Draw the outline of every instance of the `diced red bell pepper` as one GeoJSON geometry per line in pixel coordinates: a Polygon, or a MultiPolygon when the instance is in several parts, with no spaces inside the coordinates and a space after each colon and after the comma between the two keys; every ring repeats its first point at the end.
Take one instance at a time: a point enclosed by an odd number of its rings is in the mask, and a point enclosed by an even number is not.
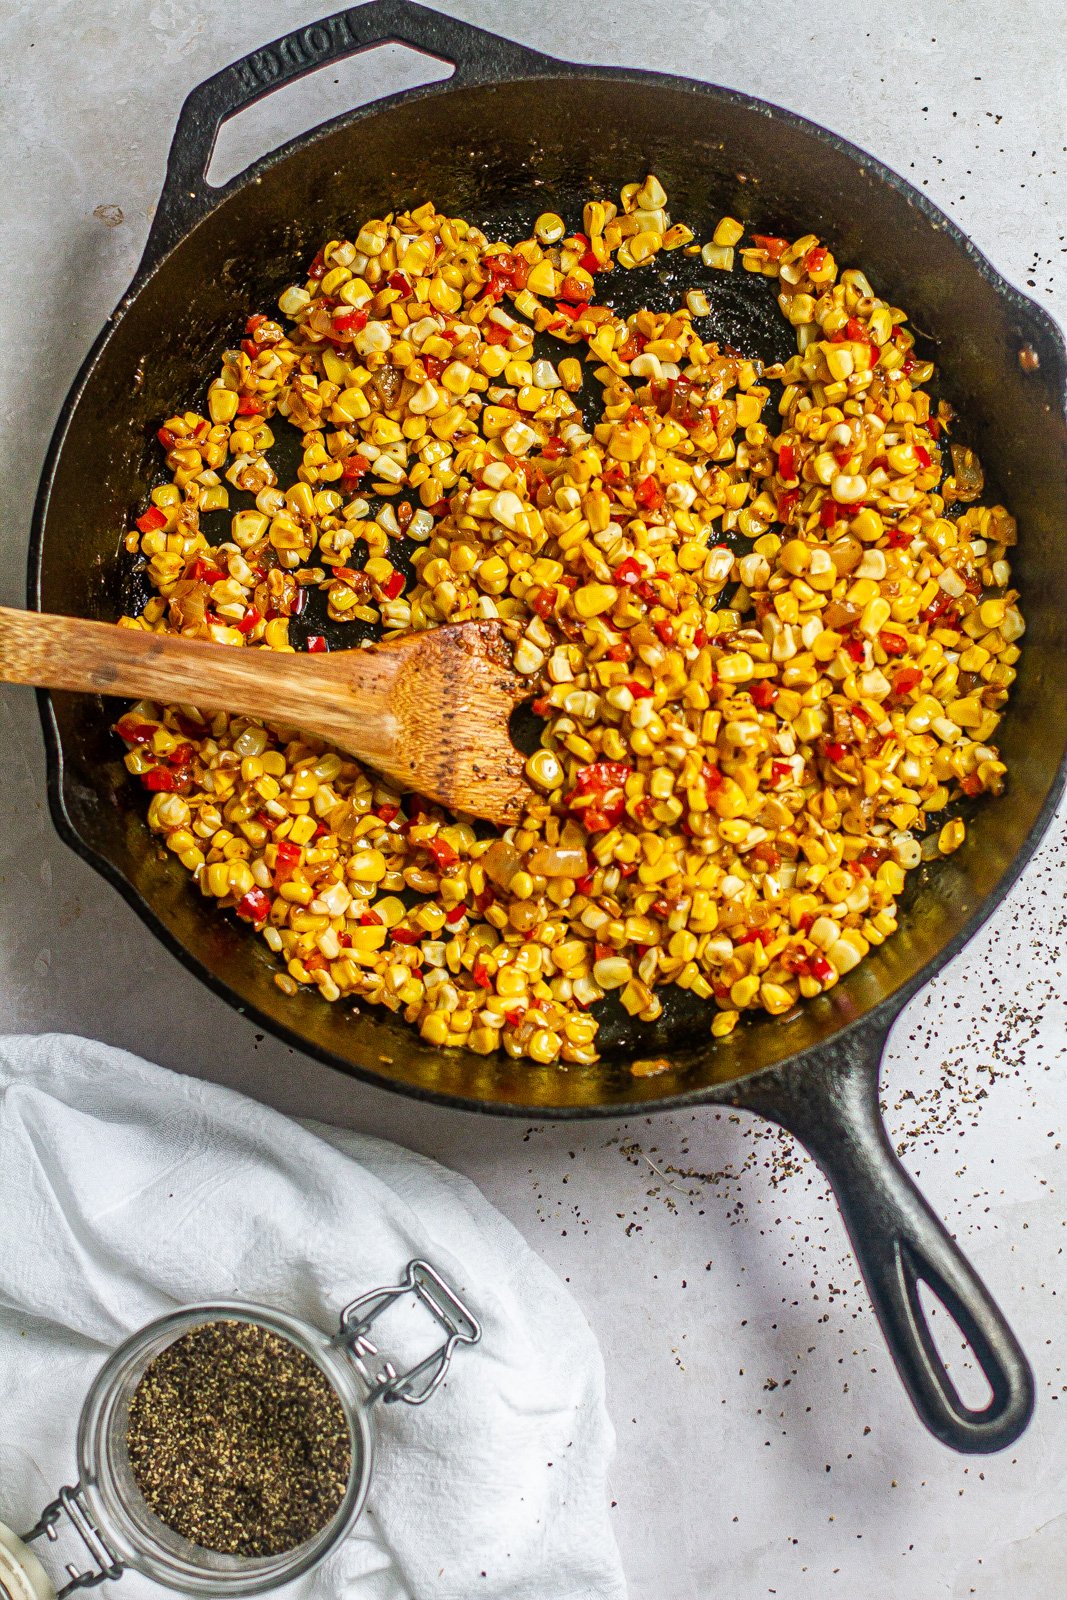
{"type": "Polygon", "coordinates": [[[555,610],[558,592],[554,586],[545,586],[533,592],[528,598],[528,602],[537,615],[544,619],[552,616],[555,610]]]}
{"type": "Polygon", "coordinates": [[[366,326],[369,319],[369,312],[364,308],[353,308],[334,315],[333,320],[333,326],[335,330],[342,333],[362,330],[366,326]]]}
{"type": "Polygon", "coordinates": [[[652,687],[635,680],[632,680],[624,685],[630,692],[635,700],[639,700],[653,698],[655,692],[652,687]]]}
{"type": "Polygon", "coordinates": [[[634,491],[635,503],[645,509],[652,511],[660,509],[665,502],[665,493],[653,476],[649,475],[638,484],[634,491]]]}
{"type": "Polygon", "coordinates": [[[403,592],[405,584],[404,573],[395,569],[388,579],[382,586],[382,592],[388,600],[394,600],[403,592]]]}
{"type": "Polygon", "coordinates": [[[907,642],[905,638],[892,632],[883,631],[879,635],[879,643],[888,656],[902,656],[907,653],[907,642]]]}
{"type": "Polygon", "coordinates": [[[148,508],[136,521],[136,526],[141,532],[146,534],[160,529],[166,525],[167,519],[166,514],[159,508],[153,505],[148,508]]]}
{"type": "Polygon", "coordinates": [[[844,644],[844,648],[847,655],[854,661],[858,663],[865,659],[865,645],[863,639],[853,638],[848,638],[844,644]]]}
{"type": "Polygon", "coordinates": [[[412,286],[409,278],[403,272],[395,271],[389,275],[387,282],[389,287],[403,295],[410,295],[412,291],[412,286]]]}
{"type": "Polygon", "coordinates": [[[805,267],[809,273],[819,271],[825,263],[828,253],[826,248],[819,246],[814,246],[806,254],[804,260],[805,267]]]}
{"type": "Polygon", "coordinates": [[[772,760],[771,767],[771,782],[776,784],[784,779],[792,776],[792,766],[790,762],[782,761],[772,760]]]}
{"type": "Polygon", "coordinates": [[[983,791],[983,783],[977,772],[966,775],[961,781],[960,786],[963,792],[970,797],[974,797],[983,791]]]}
{"type": "Polygon", "coordinates": [[[561,299],[574,305],[582,305],[584,310],[588,308],[584,283],[572,276],[566,276],[559,292],[561,299]]]}
{"type": "Polygon", "coordinates": [[[797,476],[797,468],[796,449],[790,444],[784,444],[778,448],[778,473],[785,480],[794,480],[797,476]]]}
{"type": "Polygon", "coordinates": [[[820,952],[809,957],[808,962],[809,975],[818,981],[824,983],[834,976],[834,968],[825,955],[820,952]]]}
{"type": "Polygon", "coordinates": [[[914,535],[901,529],[893,529],[886,536],[886,546],[890,549],[900,549],[908,547],[912,542],[914,535]]]}
{"type": "Polygon", "coordinates": [[[418,931],[408,928],[395,926],[389,930],[390,937],[394,942],[404,945],[414,945],[420,941],[421,935],[418,931]]]}
{"type": "Polygon", "coordinates": [[[510,1027],[517,1028],[522,1024],[525,1014],[525,1009],[515,1008],[505,1013],[505,1020],[510,1027]]]}
{"type": "Polygon", "coordinates": [[[425,847],[433,857],[439,869],[443,870],[456,865],[459,861],[459,855],[449,842],[439,835],[425,841],[425,847]]]}
{"type": "Polygon", "coordinates": [[[774,236],[770,236],[759,234],[753,234],[752,238],[755,246],[765,251],[769,259],[775,261],[779,260],[788,247],[788,240],[774,236]]]}
{"type": "Polygon", "coordinates": [[[757,681],[751,687],[750,692],[753,703],[760,709],[769,709],[778,697],[779,689],[772,683],[765,678],[757,681]]]}
{"type": "Polygon", "coordinates": [[[903,695],[917,687],[922,681],[922,670],[917,667],[905,667],[896,673],[891,681],[894,695],[903,695]]]}
{"type": "Polygon", "coordinates": [[[446,914],[446,923],[450,926],[454,926],[461,921],[467,914],[467,909],[464,903],[461,902],[450,909],[446,914]]]}
{"type": "Polygon", "coordinates": [[[926,430],[934,440],[938,440],[941,430],[941,422],[936,418],[930,418],[925,425],[926,430]]]}
{"type": "Polygon", "coordinates": [[[360,926],[382,926],[382,919],[380,915],[369,907],[362,910],[360,917],[360,926]]]}
{"type": "Polygon", "coordinates": [[[820,512],[820,523],[823,528],[830,528],[840,519],[848,514],[848,508],[840,505],[830,497],[823,502],[820,512]]]}
{"type": "Polygon", "coordinates": [[[320,635],[309,635],[306,644],[307,653],[328,653],[328,644],[326,638],[320,635]]]}
{"type": "Polygon", "coordinates": [[[124,714],[115,725],[115,730],[126,743],[137,746],[147,744],[152,742],[156,729],[154,725],[143,723],[137,723],[130,714],[124,714]]]}
{"type": "Polygon", "coordinates": [[[825,741],[823,748],[825,756],[833,762],[843,761],[848,755],[848,747],[840,741],[825,741]]]}
{"type": "Polygon", "coordinates": [[[276,888],[290,879],[301,862],[303,853],[301,847],[288,840],[282,840],[277,843],[275,866],[273,870],[273,880],[276,888]]]}
{"type": "Polygon", "coordinates": [[[356,453],[348,457],[345,461],[340,481],[343,487],[348,488],[354,487],[369,470],[370,462],[360,454],[356,453]]]}
{"type": "Polygon", "coordinates": [[[853,342],[865,343],[877,350],[877,346],[875,343],[868,327],[861,322],[855,317],[849,317],[846,326],[846,331],[848,339],[853,342]]]}
{"type": "Polygon", "coordinates": [[[261,614],[253,604],[247,607],[243,617],[237,624],[237,630],[246,637],[251,634],[258,622],[262,620],[261,614]]]}
{"type": "Polygon", "coordinates": [[[507,343],[510,337],[510,329],[487,319],[480,326],[481,338],[489,344],[496,345],[507,343]]]}
{"type": "Polygon", "coordinates": [[[924,470],[928,469],[932,463],[932,457],[929,451],[923,446],[915,443],[913,446],[914,453],[921,466],[924,470]]]}
{"type": "Polygon", "coordinates": [[[521,290],[526,286],[530,268],[525,258],[517,253],[506,252],[491,259],[491,268],[495,274],[504,278],[512,290],[516,292],[521,290]]]}
{"type": "Polygon", "coordinates": [[[378,818],[387,824],[391,823],[399,814],[400,807],[394,804],[384,803],[376,808],[376,814],[378,818]]]}
{"type": "Polygon", "coordinates": [[[579,319],[589,308],[589,304],[586,300],[573,304],[569,304],[562,300],[556,300],[556,311],[567,319],[574,321],[579,319]]]}
{"type": "Polygon", "coordinates": [[[800,490],[797,488],[780,493],[777,497],[776,509],[777,519],[784,524],[789,521],[800,498],[800,490]]]}
{"type": "Polygon", "coordinates": [[[920,619],[927,623],[937,622],[951,605],[951,597],[942,590],[920,614],[920,619]]]}
{"type": "Polygon", "coordinates": [[[664,646],[669,647],[675,643],[676,636],[673,622],[668,619],[659,619],[653,623],[653,629],[664,646]]]}
{"type": "MultiPolygon", "coordinates": [[[[271,909],[271,900],[263,889],[256,886],[249,890],[236,904],[234,908],[238,916],[258,926],[266,921],[271,909]]],[[[305,967],[310,964],[305,960],[305,967]]]]}
{"type": "Polygon", "coordinates": [[[237,412],[238,416],[250,416],[263,414],[265,407],[264,402],[254,396],[241,396],[238,403],[237,412]]]}
{"type": "Polygon", "coordinates": [[[594,880],[594,874],[591,872],[584,875],[575,881],[576,888],[579,893],[587,895],[592,891],[594,880]]]}
{"type": "Polygon", "coordinates": [[[176,435],[169,429],[162,425],[157,431],[157,437],[160,443],[165,449],[169,451],[176,445],[177,441],[176,435]]]}
{"type": "Polygon", "coordinates": [[[642,580],[644,570],[634,557],[630,556],[624,559],[614,571],[613,580],[616,584],[628,587],[633,587],[642,580]]]}
{"type": "Polygon", "coordinates": [[[153,792],[175,792],[188,783],[188,774],[182,775],[169,769],[164,764],[153,768],[141,775],[141,780],[144,787],[153,792]]]}
{"type": "Polygon", "coordinates": [[[580,793],[603,793],[611,789],[623,787],[633,772],[633,768],[624,762],[608,761],[593,763],[579,769],[577,775],[577,783],[580,793]]]}
{"type": "Polygon", "coordinates": [[[631,660],[633,653],[632,647],[627,641],[623,640],[611,646],[606,653],[606,659],[618,662],[627,662],[631,660]]]}
{"type": "Polygon", "coordinates": [[[480,959],[476,959],[472,969],[472,977],[476,985],[485,990],[490,990],[492,986],[492,979],[486,967],[480,959]]]}
{"type": "Polygon", "coordinates": [[[723,776],[719,768],[711,763],[704,763],[702,767],[702,776],[706,792],[709,797],[722,788],[723,782],[723,776]]]}
{"type": "Polygon", "coordinates": [[[254,335],[258,328],[262,326],[268,319],[265,314],[260,313],[256,313],[249,316],[246,322],[245,333],[250,337],[254,335]]]}
{"type": "Polygon", "coordinates": [[[589,834],[608,831],[620,821],[625,811],[625,802],[621,793],[614,796],[607,797],[597,805],[590,806],[574,813],[589,834]]]}
{"type": "Polygon", "coordinates": [[[742,933],[733,938],[734,945],[739,946],[757,942],[765,947],[772,942],[775,936],[773,930],[763,927],[745,929],[742,933]]]}
{"type": "Polygon", "coordinates": [[[219,568],[202,556],[196,556],[186,571],[186,578],[196,581],[201,581],[213,584],[223,580],[225,575],[219,568]]]}

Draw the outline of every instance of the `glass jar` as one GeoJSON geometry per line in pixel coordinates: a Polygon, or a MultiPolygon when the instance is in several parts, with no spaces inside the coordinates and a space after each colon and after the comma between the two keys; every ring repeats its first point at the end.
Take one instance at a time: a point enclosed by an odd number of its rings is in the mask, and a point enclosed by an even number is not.
{"type": "Polygon", "coordinates": [[[192,1306],[158,1319],[134,1334],[111,1355],[92,1383],[80,1416],[77,1437],[78,1483],[59,1492],[29,1534],[19,1540],[0,1524],[0,1600],[50,1600],[135,1570],[163,1585],[193,1595],[239,1596],[255,1594],[292,1581],[322,1560],[350,1531],[365,1504],[373,1467],[375,1402],[422,1405],[442,1381],[457,1345],[478,1343],[482,1331],[474,1315],[428,1263],[412,1260],[400,1284],[367,1292],[343,1310],[337,1331],[330,1336],[299,1317],[266,1306],[229,1301],[192,1306]],[[149,1365],[162,1350],[197,1327],[229,1319],[253,1323],[281,1337],[316,1364],[330,1384],[346,1416],[352,1468],[343,1499],[330,1521],[307,1541],[279,1554],[257,1558],[225,1554],[196,1546],[161,1521],[145,1502],[132,1472],[126,1445],[131,1401],[149,1365]],[[368,1331],[385,1308],[409,1295],[425,1307],[446,1337],[405,1373],[381,1356],[368,1331]],[[68,1563],[66,1584],[57,1590],[30,1545],[72,1529],[89,1560],[68,1563]]]}

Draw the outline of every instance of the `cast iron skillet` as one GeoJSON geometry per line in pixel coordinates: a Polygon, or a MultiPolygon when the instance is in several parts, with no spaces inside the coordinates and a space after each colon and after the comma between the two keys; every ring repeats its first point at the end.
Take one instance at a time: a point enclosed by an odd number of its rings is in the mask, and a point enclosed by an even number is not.
{"type": "MultiPolygon", "coordinates": [[[[364,218],[434,198],[440,207],[505,231],[549,208],[575,219],[584,200],[654,170],[666,185],[674,215],[703,230],[724,212],[777,235],[818,231],[841,262],[857,264],[933,338],[945,390],[964,407],[966,436],[1021,525],[1017,564],[1030,629],[1002,741],[1012,780],[1007,797],[978,807],[965,846],[913,890],[900,931],[833,990],[788,1021],[756,1020],[725,1042],[709,1044],[707,1012],[671,1005],[662,1023],[641,1031],[608,1021],[608,1060],[595,1068],[563,1071],[429,1048],[388,1015],[280,995],[270,952],[243,927],[211,910],[147,833],[139,791],[125,779],[108,703],[42,694],[52,815],[63,838],[111,882],[176,955],[216,992],[284,1040],[357,1077],[439,1103],[531,1118],[623,1115],[711,1102],[748,1107],[794,1131],[822,1166],[834,1189],[891,1353],[923,1422],[946,1444],[973,1453],[1004,1448],[1025,1428],[1034,1402],[1031,1371],[996,1305],[895,1158],[877,1112],[878,1064],[888,1031],[909,997],[953,956],[1009,890],[1044,832],[1063,784],[1067,721],[1064,572],[1067,507],[1063,342],[1045,313],[1010,288],[947,218],[895,174],[824,130],[748,96],[661,74],[568,65],[401,0],[379,0],[296,31],[214,75],[187,98],[172,145],[164,189],[140,269],[76,379],[52,441],[35,511],[28,601],[47,610],[111,619],[122,602],[118,541],[160,460],[153,431],[178,402],[191,403],[250,310],[268,307],[321,242],[364,218]],[[402,41],[456,66],[453,78],[348,113],[273,153],[218,190],[206,184],[205,169],[221,122],[282,83],[384,41],[402,41]],[[993,1391],[984,1411],[965,1406],[935,1348],[917,1295],[923,1279],[957,1318],[993,1391]],[[634,1058],[664,1055],[670,1066],[659,1076],[633,1077],[634,1058]]],[[[710,272],[715,329],[736,344],[773,357],[783,330],[766,280],[710,272]]],[[[678,284],[621,273],[641,297],[676,293],[678,284]]]]}

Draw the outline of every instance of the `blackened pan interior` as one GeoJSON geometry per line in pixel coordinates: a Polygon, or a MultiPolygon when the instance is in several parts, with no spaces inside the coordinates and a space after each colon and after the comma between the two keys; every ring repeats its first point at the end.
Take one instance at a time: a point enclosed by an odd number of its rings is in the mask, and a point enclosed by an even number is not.
{"type": "MultiPolygon", "coordinates": [[[[696,227],[698,241],[723,212],[774,234],[819,233],[841,263],[863,266],[879,292],[904,307],[932,340],[944,390],[962,411],[961,437],[974,446],[1021,527],[1015,566],[1029,627],[1013,701],[999,732],[1011,779],[1007,795],[977,807],[965,846],[910,891],[902,929],[833,990],[787,1022],[757,1018],[724,1043],[709,1042],[710,1008],[670,1006],[655,1028],[613,1025],[609,1058],[594,1069],[558,1069],[429,1048],[386,1011],[326,1005],[313,991],[289,1000],[275,986],[276,961],[258,938],[203,900],[146,829],[141,789],[127,780],[110,730],[115,704],[56,694],[44,709],[52,750],[52,808],[66,838],[107,874],[180,956],[219,992],[292,1042],[340,1067],[413,1092],[503,1111],[563,1115],[730,1094],[730,1081],[812,1048],[877,1007],[889,1013],[931,964],[948,958],[981,908],[1009,884],[1054,793],[1067,738],[1067,633],[1064,556],[1067,509],[1062,347],[1045,315],[1006,287],[958,234],[906,185],[807,124],[718,89],[649,75],[565,74],[481,89],[436,89],[359,113],[273,158],[179,244],[116,317],[53,449],[38,508],[39,590],[31,569],[31,600],[48,610],[111,619],[118,609],[118,542],[160,461],[153,433],[161,418],[196,397],[250,310],[267,308],[324,239],[350,233],[361,219],[427,201],[503,233],[551,208],[576,223],[583,200],[654,170],[667,187],[672,215],[696,227]],[[670,1051],[671,1070],[635,1080],[630,1062],[670,1051]]],[[[770,355],[781,333],[768,280],[701,272],[713,296],[713,326],[735,343],[770,355]]],[[[635,273],[619,291],[649,298],[656,281],[635,273]]]]}

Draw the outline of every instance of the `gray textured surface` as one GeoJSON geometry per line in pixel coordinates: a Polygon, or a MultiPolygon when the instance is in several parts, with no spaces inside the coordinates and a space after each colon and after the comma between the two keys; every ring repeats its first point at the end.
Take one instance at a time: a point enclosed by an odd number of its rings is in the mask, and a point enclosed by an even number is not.
{"type": "MultiPolygon", "coordinates": [[[[264,1038],[185,975],[110,890],[57,842],[46,813],[38,723],[28,691],[0,691],[0,1028],[95,1034],[182,1070],[209,1075],[290,1111],[360,1127],[407,1143],[469,1173],[572,1285],[604,1345],[619,1446],[614,1473],[617,1531],[635,1600],[877,1595],[877,1600],[1057,1600],[1067,1551],[1067,1291],[1061,1130],[1067,1118],[1064,898],[1067,858],[1059,827],[986,932],[911,1006],[895,1031],[884,1077],[891,1125],[924,1187],[1002,1299],[1036,1366],[1040,1404],[1020,1446],[989,1461],[959,1461],[921,1433],[892,1374],[819,1176],[748,1119],[696,1113],[626,1126],[525,1127],[432,1110],[352,1084],[264,1038]]],[[[610,0],[594,10],[548,0],[536,7],[491,0],[442,7],[561,55],[687,72],[756,92],[841,131],[912,178],[966,228],[1004,273],[1065,320],[1067,77],[1059,9],[1028,0],[1007,12],[989,0],[943,7],[906,4],[890,17],[852,0],[755,9],[718,0],[653,9],[639,0],[610,0]]],[[[20,602],[30,504],[49,428],[82,355],[134,269],[158,192],[170,130],[186,90],[239,53],[327,10],[317,4],[162,0],[140,7],[89,0],[7,4],[0,11],[0,154],[5,186],[0,394],[0,596],[20,602]]],[[[395,48],[298,86],[235,125],[226,158],[231,171],[281,138],[361,98],[419,80],[422,64],[395,48]]]]}

